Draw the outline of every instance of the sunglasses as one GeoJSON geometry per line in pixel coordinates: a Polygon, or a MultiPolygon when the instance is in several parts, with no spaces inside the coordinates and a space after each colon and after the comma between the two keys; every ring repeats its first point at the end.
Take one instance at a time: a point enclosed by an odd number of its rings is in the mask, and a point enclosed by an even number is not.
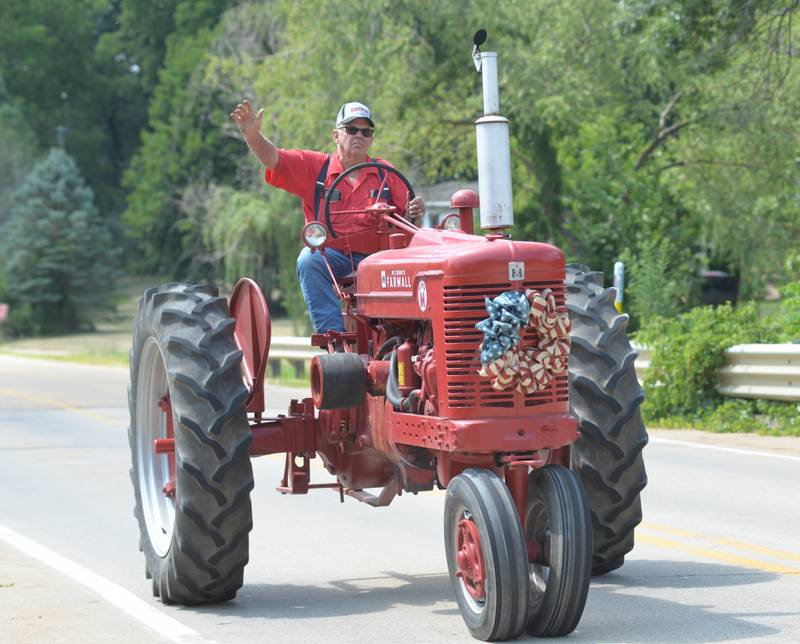
{"type": "Polygon", "coordinates": [[[371,138],[375,132],[374,128],[360,128],[353,126],[347,125],[339,128],[345,130],[348,135],[354,136],[359,132],[366,138],[371,138]]]}

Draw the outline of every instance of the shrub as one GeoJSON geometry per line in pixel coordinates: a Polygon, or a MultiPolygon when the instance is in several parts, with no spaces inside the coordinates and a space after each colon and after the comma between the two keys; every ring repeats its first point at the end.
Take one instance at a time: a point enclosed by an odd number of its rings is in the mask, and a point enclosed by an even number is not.
{"type": "Polygon", "coordinates": [[[775,313],[765,318],[760,316],[754,303],[744,304],[735,309],[729,305],[697,308],[673,319],[657,318],[637,334],[637,342],[652,349],[652,357],[645,384],[646,400],[642,410],[648,422],[666,428],[692,427],[715,432],[755,432],[763,434],[800,436],[800,405],[794,402],[723,398],[715,391],[716,372],[724,363],[724,351],[731,346],[744,343],[782,343],[800,340],[800,281],[783,287],[781,306],[775,313]]]}
{"type": "Polygon", "coordinates": [[[637,255],[627,250],[621,257],[627,267],[628,283],[625,288],[626,307],[637,325],[645,326],[654,318],[670,318],[686,310],[694,298],[697,287],[697,273],[689,249],[680,249],[668,238],[655,238],[643,242],[637,255]]]}
{"type": "Polygon", "coordinates": [[[645,385],[646,400],[643,410],[649,419],[677,416],[691,416],[716,405],[721,399],[715,388],[717,371],[724,363],[724,350],[737,344],[774,341],[776,334],[774,326],[760,319],[756,305],[749,303],[734,309],[729,305],[714,307],[699,307],[675,318],[656,318],[644,329],[637,334],[637,342],[652,349],[652,357],[645,385]]]}

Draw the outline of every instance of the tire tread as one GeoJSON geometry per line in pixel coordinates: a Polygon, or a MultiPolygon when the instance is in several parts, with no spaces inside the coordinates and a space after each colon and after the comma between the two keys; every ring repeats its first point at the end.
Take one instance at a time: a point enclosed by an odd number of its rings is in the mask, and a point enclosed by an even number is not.
{"type": "Polygon", "coordinates": [[[618,568],[634,544],[634,530],[642,518],[640,494],[647,482],[642,452],[648,440],[640,409],[644,396],[635,374],[636,353],[627,337],[628,316],[617,312],[613,304],[615,289],[603,288],[602,275],[581,265],[567,265],[567,305],[573,329],[573,349],[569,357],[571,411],[579,421],[579,438],[572,448],[572,468],[580,477],[587,494],[593,529],[593,574],[600,574],[618,568]]]}

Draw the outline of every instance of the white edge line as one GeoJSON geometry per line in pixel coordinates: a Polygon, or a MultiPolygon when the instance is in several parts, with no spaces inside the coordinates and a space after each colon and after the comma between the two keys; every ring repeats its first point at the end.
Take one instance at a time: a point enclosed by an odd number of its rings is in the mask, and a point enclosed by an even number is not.
{"type": "Polygon", "coordinates": [[[699,443],[654,437],[650,437],[649,442],[683,446],[700,449],[707,449],[744,455],[757,456],[793,461],[800,461],[800,457],[786,455],[760,451],[735,448],[724,447],[699,443]]]}
{"type": "Polygon", "coordinates": [[[124,588],[1,524],[0,525],[0,540],[36,559],[85,586],[110,603],[121,609],[132,617],[171,641],[183,644],[216,644],[213,640],[209,640],[190,628],[148,604],[124,588]]]}

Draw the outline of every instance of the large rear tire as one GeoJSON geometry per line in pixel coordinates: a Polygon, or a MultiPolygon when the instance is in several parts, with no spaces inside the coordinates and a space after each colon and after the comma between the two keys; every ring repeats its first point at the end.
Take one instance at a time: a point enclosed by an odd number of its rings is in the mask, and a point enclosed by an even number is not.
{"type": "Polygon", "coordinates": [[[132,460],[131,476],[135,495],[134,513],[140,528],[140,547],[146,558],[146,576],[152,576],[153,592],[165,603],[195,604],[224,601],[233,598],[243,582],[243,571],[248,559],[248,534],[252,527],[250,496],[254,481],[248,452],[252,438],[244,407],[248,396],[240,370],[241,354],[233,338],[234,320],[228,317],[227,301],[210,287],[187,284],[170,284],[147,291],[141,301],[134,327],[129,398],[131,422],[129,432],[132,460]],[[174,438],[174,453],[155,453],[154,440],[174,438]]]}
{"type": "Polygon", "coordinates": [[[506,640],[517,636],[524,630],[528,603],[528,567],[526,546],[518,514],[506,484],[493,472],[485,469],[470,468],[451,480],[447,488],[444,515],[444,532],[447,563],[460,612],[469,630],[475,638],[486,641],[506,640]]]}
{"type": "Polygon", "coordinates": [[[593,529],[593,574],[603,574],[622,566],[625,555],[634,548],[634,529],[642,520],[640,493],[648,481],[641,452],[649,439],[639,409],[645,396],[636,376],[634,363],[637,353],[631,346],[626,331],[629,316],[618,313],[614,305],[614,289],[603,289],[603,275],[580,265],[567,265],[567,304],[572,325],[572,347],[569,359],[570,407],[579,422],[579,438],[572,448],[572,469],[579,474],[588,498],[593,529]]]}

